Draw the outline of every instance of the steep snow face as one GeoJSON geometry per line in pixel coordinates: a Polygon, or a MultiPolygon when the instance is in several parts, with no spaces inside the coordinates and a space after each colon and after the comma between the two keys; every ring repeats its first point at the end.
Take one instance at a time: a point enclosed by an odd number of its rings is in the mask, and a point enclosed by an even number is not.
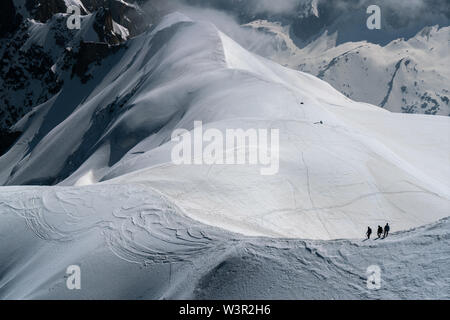
{"type": "MultiPolygon", "coordinates": [[[[26,0],[16,1],[8,0],[5,5],[5,14],[11,11],[0,25],[0,135],[8,135],[11,127],[22,117],[34,107],[47,101],[58,93],[61,88],[63,79],[74,69],[78,68],[76,56],[82,48],[79,41],[90,42],[102,42],[116,45],[137,34],[141,33],[154,19],[149,17],[137,6],[118,0],[103,2],[104,1],[78,0],[26,0]],[[71,5],[79,6],[81,11],[81,30],[67,28],[67,7],[71,5]],[[15,19],[13,12],[18,13],[15,19]]],[[[94,60],[96,54],[91,52],[85,55],[94,60]]],[[[0,151],[4,148],[0,143],[0,151]]]]}
{"type": "MultiPolygon", "coordinates": [[[[159,26],[131,40],[106,59],[101,66],[91,66],[92,79],[82,87],[77,79],[67,80],[60,93],[21,120],[14,128],[25,133],[6,155],[0,158],[0,180],[5,185],[32,184],[47,184],[74,185],[99,184],[103,186],[143,184],[160,194],[177,208],[177,212],[199,222],[246,235],[319,239],[360,238],[368,226],[382,225],[389,220],[395,230],[407,229],[433,222],[448,215],[450,170],[448,166],[450,150],[450,118],[395,114],[371,105],[354,102],[313,76],[286,68],[248,52],[208,22],[194,22],[178,13],[165,18],[159,26]],[[177,128],[193,129],[195,121],[202,121],[204,127],[224,132],[228,129],[279,129],[279,171],[273,175],[261,175],[259,165],[174,165],[171,160],[171,152],[175,143],[170,141],[172,132],[177,128]]],[[[101,212],[101,203],[92,206],[101,212]]]]}

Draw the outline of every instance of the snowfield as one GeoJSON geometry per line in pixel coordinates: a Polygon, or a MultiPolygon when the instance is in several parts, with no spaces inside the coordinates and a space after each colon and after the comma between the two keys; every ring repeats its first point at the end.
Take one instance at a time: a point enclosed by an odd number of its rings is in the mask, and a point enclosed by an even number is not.
{"type": "Polygon", "coordinates": [[[83,187],[7,187],[0,194],[1,223],[0,228],[0,299],[292,299],[446,299],[450,297],[449,245],[450,223],[448,219],[410,231],[394,233],[384,240],[335,240],[331,241],[246,237],[201,224],[182,215],[177,208],[145,184],[96,186],[83,187]],[[77,264],[81,269],[81,290],[68,290],[66,286],[66,267],[77,264]],[[381,267],[381,289],[369,290],[366,285],[366,270],[371,264],[381,267]]]}
{"type": "Polygon", "coordinates": [[[0,299],[74,298],[164,299],[279,298],[450,298],[449,250],[450,174],[450,117],[395,114],[372,105],[352,101],[316,77],[286,68],[248,52],[210,23],[191,19],[177,13],[167,16],[156,28],[128,41],[99,65],[90,65],[91,80],[84,85],[68,75],[63,88],[55,97],[34,109],[13,128],[24,133],[0,162],[0,229],[0,299]],[[192,130],[195,121],[202,121],[205,128],[226,129],[280,129],[279,173],[261,176],[259,165],[176,165],[171,162],[172,132],[180,128],[192,130]],[[65,285],[65,269],[74,263],[82,269],[82,290],[68,290],[65,285]],[[390,222],[393,235],[383,240],[362,241],[367,226],[383,225],[390,222]],[[366,267],[376,264],[382,268],[382,289],[373,291],[366,288],[366,267]]]}

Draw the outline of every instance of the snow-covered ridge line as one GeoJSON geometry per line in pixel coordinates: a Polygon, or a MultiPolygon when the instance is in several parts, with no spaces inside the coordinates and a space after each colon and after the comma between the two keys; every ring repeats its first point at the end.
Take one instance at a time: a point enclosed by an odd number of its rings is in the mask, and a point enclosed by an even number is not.
{"type": "Polygon", "coordinates": [[[239,299],[324,299],[391,299],[448,298],[449,276],[447,267],[450,223],[448,217],[432,224],[403,232],[395,232],[386,239],[369,241],[353,240],[320,241],[291,239],[274,239],[242,236],[225,232],[183,217],[173,207],[144,184],[77,187],[4,187],[0,195],[0,234],[2,238],[0,245],[0,261],[9,261],[1,264],[0,297],[4,299],[178,299],[230,298],[239,299]],[[380,290],[373,291],[366,289],[366,268],[374,263],[382,268],[383,285],[380,290]],[[65,272],[67,265],[80,264],[82,272],[82,290],[67,290],[65,272]],[[405,274],[405,263],[410,273],[405,274]],[[272,290],[261,290],[269,286],[272,290]]]}
{"type": "Polygon", "coordinates": [[[5,168],[0,174],[4,184],[54,184],[69,185],[146,183],[163,194],[193,219],[213,226],[248,235],[319,239],[358,238],[367,225],[382,224],[388,220],[401,230],[432,222],[448,215],[450,169],[444,165],[448,159],[448,119],[444,117],[409,116],[390,113],[367,104],[352,101],[338,92],[325,82],[310,75],[285,68],[249,52],[221,32],[211,23],[194,21],[180,14],[166,16],[159,26],[133,39],[103,61],[104,65],[92,66],[94,88],[82,87],[74,101],[70,89],[63,89],[56,99],[49,102],[21,124],[24,134],[15,146],[0,161],[5,168]],[[172,131],[178,128],[192,129],[195,121],[202,121],[206,128],[214,128],[223,132],[228,128],[275,128],[280,130],[280,173],[269,178],[259,175],[259,168],[245,165],[171,165],[172,131]],[[53,113],[59,104],[64,104],[71,113],[63,114],[53,113]]]}

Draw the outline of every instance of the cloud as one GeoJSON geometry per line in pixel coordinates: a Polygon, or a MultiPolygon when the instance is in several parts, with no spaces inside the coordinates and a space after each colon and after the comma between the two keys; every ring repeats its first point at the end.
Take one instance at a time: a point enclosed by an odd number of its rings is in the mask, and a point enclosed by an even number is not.
{"type": "MultiPolygon", "coordinates": [[[[148,0],[147,4],[154,4],[150,8],[164,7],[163,12],[174,11],[180,11],[195,20],[206,20],[214,24],[223,32],[248,49],[266,56],[270,56],[267,52],[280,45],[280,40],[264,31],[241,27],[241,24],[246,23],[258,18],[271,20],[272,16],[276,21],[288,24],[297,21],[300,15],[304,16],[315,14],[312,6],[319,5],[319,20],[324,27],[337,28],[341,24],[347,27],[346,22],[352,23],[353,13],[357,19],[366,18],[366,8],[372,4],[380,5],[382,12],[383,29],[393,34],[385,37],[400,37],[404,34],[407,38],[425,26],[438,24],[443,26],[448,24],[450,13],[448,1],[436,0],[276,0],[148,0]],[[399,33],[395,30],[404,30],[399,33]],[[338,23],[337,27],[332,25],[338,23]]],[[[355,38],[354,41],[363,39],[355,38]]]]}
{"type": "Polygon", "coordinates": [[[276,14],[289,13],[295,10],[298,6],[298,5],[307,2],[304,0],[276,0],[278,1],[270,0],[251,0],[254,9],[253,9],[255,13],[269,13],[276,14]]]}
{"type": "Polygon", "coordinates": [[[209,8],[203,8],[188,6],[180,2],[177,10],[194,20],[199,21],[208,21],[214,24],[217,28],[243,46],[248,49],[254,52],[259,52],[265,48],[270,49],[271,45],[270,42],[273,41],[273,37],[262,32],[248,28],[243,28],[238,21],[235,15],[228,12],[218,10],[209,8]]]}

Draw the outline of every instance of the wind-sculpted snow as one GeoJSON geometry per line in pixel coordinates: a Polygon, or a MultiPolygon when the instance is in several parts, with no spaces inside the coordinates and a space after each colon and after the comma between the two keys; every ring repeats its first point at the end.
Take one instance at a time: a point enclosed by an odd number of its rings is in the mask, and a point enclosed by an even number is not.
{"type": "Polygon", "coordinates": [[[184,298],[207,299],[348,299],[449,298],[450,280],[449,262],[450,224],[448,219],[415,230],[394,233],[386,239],[364,241],[358,240],[323,241],[245,237],[201,224],[185,217],[176,206],[144,184],[130,185],[98,185],[83,187],[6,187],[0,193],[0,262],[0,298],[5,299],[163,299],[184,298]],[[66,288],[66,267],[73,264],[81,266],[82,289],[71,291],[66,288]],[[380,290],[368,290],[366,268],[372,265],[380,266],[382,281],[380,290]]]}
{"type": "Polygon", "coordinates": [[[99,65],[90,66],[91,79],[83,86],[77,78],[67,80],[57,95],[28,114],[14,126],[23,135],[0,160],[0,180],[5,186],[0,189],[0,297],[5,298],[222,298],[383,298],[448,297],[448,220],[436,221],[448,217],[450,169],[448,163],[450,151],[449,117],[395,114],[371,105],[354,102],[313,76],[286,68],[248,52],[210,23],[194,21],[176,13],[165,18],[160,25],[118,47],[99,65]],[[202,122],[204,130],[214,129],[223,134],[227,129],[279,130],[278,170],[272,175],[261,175],[261,165],[239,164],[175,164],[171,156],[176,142],[171,139],[173,131],[181,128],[192,132],[195,122],[202,122]],[[365,280],[366,268],[374,263],[382,268],[386,283],[379,291],[367,291],[365,280]],[[360,239],[368,226],[382,225],[390,223],[395,234],[384,240],[368,241],[336,239],[360,239]],[[65,269],[72,264],[80,265],[83,275],[83,290],[69,292],[65,286],[65,269]]]}
{"type": "Polygon", "coordinates": [[[393,222],[397,230],[404,230],[435,221],[448,215],[450,170],[447,164],[450,144],[449,119],[445,117],[410,116],[390,113],[370,105],[354,102],[339,93],[328,84],[310,75],[288,69],[248,52],[210,23],[193,21],[180,14],[172,14],[165,18],[159,26],[132,40],[105,60],[104,65],[94,67],[91,73],[97,75],[77,92],[72,91],[78,80],[74,80],[53,99],[35,110],[15,126],[25,133],[4,157],[0,158],[2,169],[0,177],[6,185],[35,184],[85,185],[99,182],[121,184],[133,182],[147,183],[185,211],[186,215],[203,223],[249,235],[321,239],[358,238],[367,226],[393,222]],[[204,127],[224,132],[228,129],[279,129],[279,170],[272,176],[261,175],[259,166],[239,165],[174,165],[171,158],[173,130],[182,128],[192,130],[196,121],[202,121],[204,127]]]}
{"type": "Polygon", "coordinates": [[[445,266],[450,260],[448,248],[450,240],[449,232],[450,222],[446,219],[435,224],[407,232],[392,235],[390,239],[363,241],[316,241],[255,239],[242,241],[237,252],[223,261],[201,278],[195,291],[195,297],[199,299],[225,299],[229,297],[244,299],[265,299],[270,298],[295,299],[447,299],[450,295],[450,271],[445,266]],[[377,290],[368,290],[366,269],[375,264],[381,268],[381,288],[377,290]]]}
{"type": "Polygon", "coordinates": [[[217,236],[213,229],[203,232],[204,226],[183,216],[179,210],[167,201],[160,195],[146,185],[111,185],[105,186],[97,185],[86,187],[44,187],[8,188],[0,193],[0,212],[5,213],[13,213],[23,218],[30,229],[40,238],[47,241],[66,242],[82,238],[88,233],[93,230],[103,235],[105,242],[115,254],[128,261],[141,263],[146,262],[162,262],[181,261],[199,255],[207,249],[217,245],[217,236]]]}

